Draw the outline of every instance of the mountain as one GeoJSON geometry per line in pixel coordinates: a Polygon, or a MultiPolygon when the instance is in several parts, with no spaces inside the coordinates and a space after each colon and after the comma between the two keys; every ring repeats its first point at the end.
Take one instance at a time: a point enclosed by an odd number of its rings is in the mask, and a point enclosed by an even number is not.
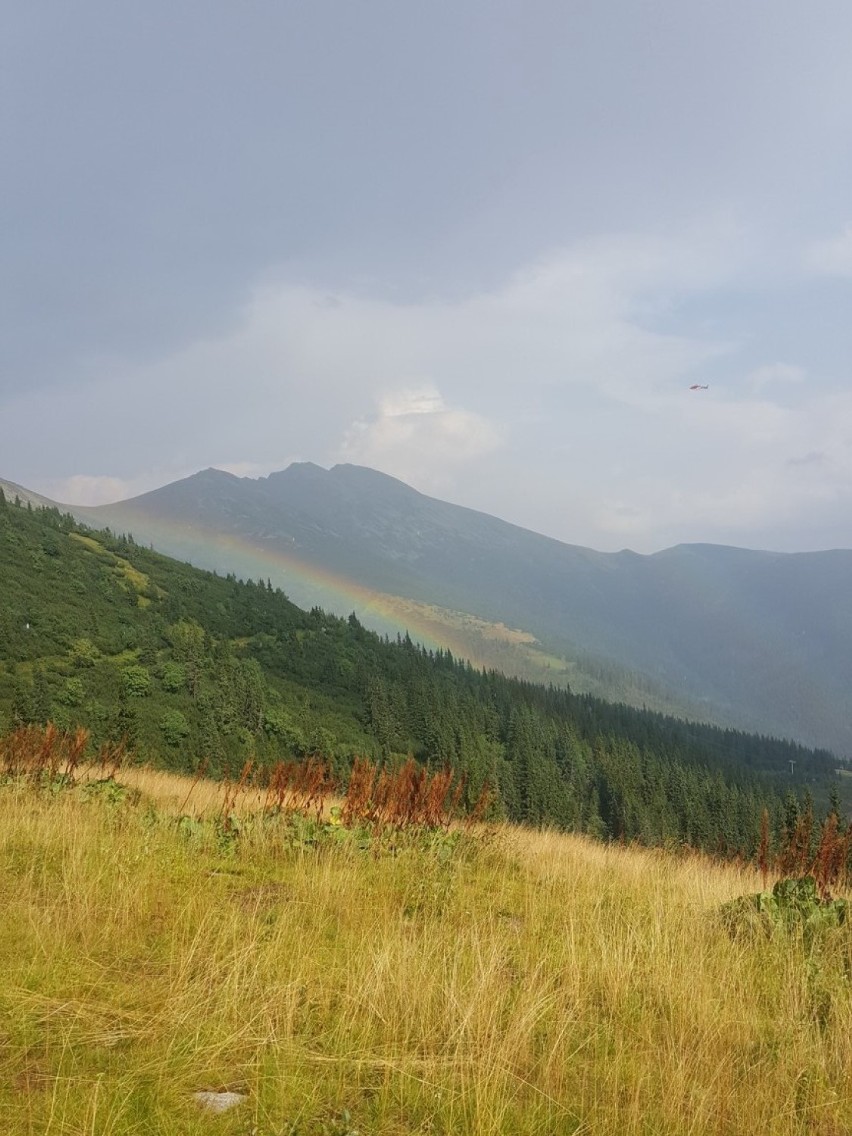
{"type": "Polygon", "coordinates": [[[328,470],[301,462],[265,478],[249,480],[211,469],[129,501],[77,512],[93,524],[109,526],[204,567],[269,578],[300,604],[317,603],[343,614],[354,609],[365,622],[388,631],[407,625],[417,635],[418,609],[407,623],[399,599],[467,615],[533,637],[540,656],[556,660],[553,677],[599,693],[711,720],[852,754],[852,550],[783,554],[701,544],[677,546],[652,555],[602,553],[547,538],[482,513],[436,500],[376,471],[346,464],[328,470]]]}
{"type": "Polygon", "coordinates": [[[406,638],[390,642],[365,629],[357,619],[303,611],[270,585],[218,576],[163,556],[126,538],[86,528],[58,510],[16,506],[0,494],[0,729],[53,722],[62,730],[89,729],[94,752],[127,743],[136,755],[175,770],[233,774],[251,761],[261,773],[280,761],[320,755],[344,781],[356,755],[396,764],[409,752],[434,768],[448,767],[464,777],[465,804],[475,803],[486,780],[495,792],[495,804],[514,819],[651,843],[681,841],[710,850],[754,852],[764,807],[778,838],[792,805],[786,793],[810,790],[821,809],[835,790],[849,799],[850,779],[836,776],[834,755],[774,740],[694,724],[476,670],[445,652],[429,652],[406,638]]]}

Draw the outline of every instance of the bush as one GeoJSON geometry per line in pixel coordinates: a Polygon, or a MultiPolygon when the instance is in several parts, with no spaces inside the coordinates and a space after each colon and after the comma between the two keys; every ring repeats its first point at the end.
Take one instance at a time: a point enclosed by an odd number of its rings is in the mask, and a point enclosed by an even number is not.
{"type": "Polygon", "coordinates": [[[168,662],[163,665],[161,679],[163,690],[169,693],[178,693],[182,691],[186,688],[186,671],[183,665],[175,662],[168,662]]]}
{"type": "Polygon", "coordinates": [[[732,933],[759,931],[769,936],[777,932],[800,930],[808,941],[812,941],[815,935],[823,931],[844,925],[847,921],[849,909],[847,900],[821,899],[813,876],[779,880],[771,890],[739,897],[722,906],[721,912],[724,923],[732,933]]]}
{"type": "Polygon", "coordinates": [[[184,714],[178,710],[170,710],[160,719],[160,728],[167,744],[171,746],[177,746],[190,734],[190,727],[184,714]]]}
{"type": "Polygon", "coordinates": [[[88,638],[78,638],[73,643],[71,649],[71,658],[74,665],[79,668],[90,668],[95,666],[100,657],[100,652],[88,638]]]}
{"type": "Polygon", "coordinates": [[[122,681],[125,694],[130,697],[145,697],[150,694],[151,684],[151,675],[146,667],[138,665],[125,667],[122,673],[122,681]]]}
{"type": "Polygon", "coordinates": [[[58,695],[58,701],[67,706],[79,706],[83,703],[85,696],[85,690],[83,682],[79,677],[71,677],[66,680],[63,688],[58,695]]]}

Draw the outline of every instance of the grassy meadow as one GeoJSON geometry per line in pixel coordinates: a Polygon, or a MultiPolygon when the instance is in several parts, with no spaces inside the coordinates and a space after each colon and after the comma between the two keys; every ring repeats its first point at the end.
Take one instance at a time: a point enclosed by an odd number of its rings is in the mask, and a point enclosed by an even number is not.
{"type": "Polygon", "coordinates": [[[722,902],[762,886],[754,872],[701,858],[595,843],[591,839],[504,827],[465,832],[375,834],[260,814],[260,799],[242,795],[231,827],[222,824],[223,787],[130,768],[104,784],[83,774],[72,788],[39,788],[13,777],[0,786],[0,1132],[54,1136],[158,1133],[164,1136],[365,1136],[685,1133],[840,1134],[852,1131],[852,1007],[847,930],[807,944],[794,935],[731,937],[717,915],[722,902]],[[219,1116],[203,1110],[192,1094],[227,1089],[246,1094],[244,1103],[219,1116]]]}

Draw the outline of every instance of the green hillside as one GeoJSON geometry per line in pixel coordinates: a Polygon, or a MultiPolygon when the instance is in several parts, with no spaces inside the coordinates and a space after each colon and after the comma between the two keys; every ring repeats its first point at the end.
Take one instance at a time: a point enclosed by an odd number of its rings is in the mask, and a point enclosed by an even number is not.
{"type": "Polygon", "coordinates": [[[466,799],[473,800],[487,780],[498,792],[498,808],[514,819],[649,843],[680,841],[720,851],[752,850],[764,804],[780,827],[786,791],[808,789],[822,801],[837,782],[832,755],[765,738],[697,725],[475,670],[444,652],[428,652],[404,637],[392,643],[363,628],[356,619],[302,611],[266,582],[243,582],[194,569],[114,535],[85,530],[55,509],[35,509],[0,499],[0,714],[7,725],[52,720],[62,727],[87,726],[96,745],[124,740],[142,758],[175,771],[194,771],[203,761],[214,776],[237,770],[251,757],[259,766],[316,753],[326,756],[343,778],[357,753],[392,762],[409,752],[433,766],[449,765],[467,777],[466,799]]]}
{"type": "MultiPolygon", "coordinates": [[[[265,478],[241,478],[212,469],[127,501],[78,512],[86,523],[130,532],[164,552],[216,571],[271,578],[303,606],[319,605],[342,614],[361,609],[358,600],[364,589],[447,609],[530,633],[542,655],[565,661],[571,686],[602,696],[754,732],[771,733],[852,756],[852,590],[852,549],[785,554],[701,544],[682,545],[647,556],[630,552],[604,553],[554,540],[484,514],[423,495],[398,480],[361,466],[339,465],[327,471],[309,463],[298,463],[265,478]]],[[[362,620],[382,632],[390,628],[369,607],[362,620]]],[[[446,627],[441,642],[455,646],[446,627]]]]}

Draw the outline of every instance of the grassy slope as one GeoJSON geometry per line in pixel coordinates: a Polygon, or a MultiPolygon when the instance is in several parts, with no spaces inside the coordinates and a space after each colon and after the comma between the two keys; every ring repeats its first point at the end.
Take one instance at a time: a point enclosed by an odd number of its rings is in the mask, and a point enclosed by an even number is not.
{"type": "Polygon", "coordinates": [[[847,1072],[852,1058],[852,992],[844,971],[848,942],[829,942],[806,962],[801,943],[733,941],[713,916],[722,901],[759,886],[754,875],[729,867],[550,834],[504,829],[445,854],[441,847],[398,848],[395,855],[360,850],[351,842],[301,846],[280,827],[250,828],[235,847],[222,847],[210,827],[186,837],[169,818],[190,788],[185,781],[136,773],[137,783],[162,804],[86,800],[81,789],[51,795],[9,785],[0,788],[4,820],[0,833],[0,1131],[15,1133],[303,1134],[446,1134],[815,1133],[834,1136],[852,1128],[847,1072]],[[247,1091],[248,1102],[217,1119],[198,1111],[191,1093],[224,1086],[247,1091]]]}

